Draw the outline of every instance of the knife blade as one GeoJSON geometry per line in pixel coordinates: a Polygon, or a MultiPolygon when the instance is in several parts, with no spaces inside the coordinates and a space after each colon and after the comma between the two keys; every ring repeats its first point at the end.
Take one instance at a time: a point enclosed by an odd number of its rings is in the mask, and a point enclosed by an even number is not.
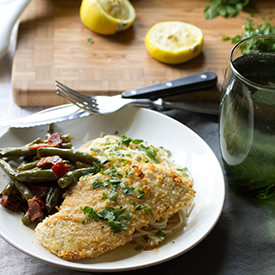
{"type": "MultiPolygon", "coordinates": [[[[79,108],[76,105],[70,104],[63,105],[52,107],[25,117],[10,120],[0,121],[0,127],[20,128],[24,128],[37,126],[60,122],[88,116],[91,114],[79,108]]],[[[152,101],[152,105],[148,106],[149,107],[156,110],[161,111],[172,109],[177,109],[204,114],[213,115],[218,115],[219,109],[218,103],[196,103],[174,102],[166,101],[161,99],[155,100],[157,101],[152,101]]]]}
{"type": "Polygon", "coordinates": [[[45,110],[26,116],[19,118],[12,119],[10,120],[0,121],[0,127],[22,128],[38,126],[42,125],[46,125],[52,123],[60,122],[90,115],[90,114],[72,104],[65,104],[63,105],[57,106],[45,109],[45,110]]]}

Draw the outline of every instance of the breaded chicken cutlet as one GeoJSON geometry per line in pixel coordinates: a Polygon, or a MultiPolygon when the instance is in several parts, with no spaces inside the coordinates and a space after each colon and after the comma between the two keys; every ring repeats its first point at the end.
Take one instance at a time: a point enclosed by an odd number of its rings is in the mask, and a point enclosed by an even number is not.
{"type": "Polygon", "coordinates": [[[61,205],[59,212],[43,220],[36,228],[36,237],[50,252],[66,260],[74,260],[84,258],[93,258],[125,244],[131,242],[134,232],[161,219],[167,219],[182,208],[190,206],[195,193],[192,187],[192,181],[182,173],[174,169],[159,164],[142,162],[137,165],[117,167],[111,167],[94,175],[83,176],[75,186],[73,186],[61,205]]]}

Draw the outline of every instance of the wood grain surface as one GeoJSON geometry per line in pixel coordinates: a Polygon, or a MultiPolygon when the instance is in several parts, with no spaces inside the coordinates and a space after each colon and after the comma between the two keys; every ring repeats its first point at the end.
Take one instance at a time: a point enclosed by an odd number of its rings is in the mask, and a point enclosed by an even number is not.
{"type": "MultiPolygon", "coordinates": [[[[65,100],[55,94],[55,85],[53,81],[57,80],[83,93],[90,95],[113,95],[125,90],[137,88],[203,71],[214,71],[218,76],[218,85],[216,89],[186,95],[181,99],[191,101],[218,101],[225,69],[232,44],[228,41],[222,41],[222,35],[232,36],[243,32],[242,27],[248,14],[243,12],[237,18],[224,18],[220,17],[210,20],[205,20],[203,10],[209,0],[133,0],[132,3],[136,9],[137,17],[132,28],[112,36],[99,35],[87,29],[82,23],[79,17],[80,0],[33,0],[21,16],[18,34],[18,40],[12,68],[12,82],[14,101],[21,106],[49,106],[67,103],[65,100]],[[144,45],[144,37],[151,26],[160,21],[171,21],[178,20],[193,24],[202,29],[204,36],[204,45],[203,52],[196,58],[186,63],[179,65],[167,65],[154,60],[148,53],[144,45]],[[87,38],[93,38],[94,44],[88,44],[87,38]]],[[[261,17],[274,15],[275,9],[275,0],[267,1],[257,1],[260,12],[253,17],[256,22],[262,23],[261,17]]]]}

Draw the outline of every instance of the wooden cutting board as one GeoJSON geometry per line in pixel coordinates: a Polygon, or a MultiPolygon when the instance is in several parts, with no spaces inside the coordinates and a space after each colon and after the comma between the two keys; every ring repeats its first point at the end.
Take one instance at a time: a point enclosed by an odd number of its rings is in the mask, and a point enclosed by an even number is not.
{"type": "MultiPolygon", "coordinates": [[[[14,99],[17,104],[23,106],[49,106],[67,103],[65,100],[55,94],[55,85],[53,81],[57,80],[83,93],[90,95],[113,95],[125,90],[137,88],[203,71],[214,71],[218,76],[218,88],[204,92],[196,93],[184,96],[183,100],[202,101],[217,101],[219,97],[219,92],[222,82],[227,61],[232,44],[228,41],[221,41],[222,34],[231,36],[242,33],[241,27],[244,23],[244,16],[248,16],[244,12],[236,18],[224,18],[220,17],[210,20],[204,18],[204,8],[208,1],[204,0],[133,0],[132,3],[136,9],[137,17],[132,27],[126,31],[112,36],[105,36],[99,35],[85,28],[79,17],[80,0],[33,0],[21,16],[18,34],[18,41],[12,68],[12,83],[14,99]],[[178,20],[193,24],[202,29],[205,40],[203,51],[198,57],[184,64],[178,65],[167,65],[154,60],[148,53],[144,45],[144,37],[151,26],[159,21],[178,20]],[[88,44],[87,38],[93,38],[94,44],[88,44]]],[[[274,0],[268,1],[257,1],[261,12],[255,18],[260,18],[264,15],[274,14],[275,8],[274,0]]]]}

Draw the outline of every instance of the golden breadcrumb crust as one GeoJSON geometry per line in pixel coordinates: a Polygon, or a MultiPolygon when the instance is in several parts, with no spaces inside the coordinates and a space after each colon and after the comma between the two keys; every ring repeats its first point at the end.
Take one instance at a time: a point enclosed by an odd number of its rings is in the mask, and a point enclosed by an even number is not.
{"type": "Polygon", "coordinates": [[[82,177],[78,183],[73,187],[66,197],[60,208],[59,212],[47,218],[36,227],[36,236],[43,246],[50,250],[52,253],[67,260],[74,260],[84,258],[93,258],[127,243],[131,241],[133,232],[160,219],[169,217],[180,209],[190,204],[196,192],[192,188],[192,181],[182,173],[170,168],[158,164],[148,163],[141,163],[138,165],[134,165],[130,176],[125,172],[130,169],[127,165],[117,169],[123,175],[123,182],[126,187],[132,187],[134,191],[130,194],[125,194],[121,188],[117,188],[118,195],[115,200],[107,200],[104,196],[110,192],[110,187],[101,186],[94,189],[92,183],[96,181],[102,181],[110,179],[110,175],[102,173],[82,177]],[[93,220],[83,223],[87,216],[82,210],[85,206],[94,207],[98,210],[108,207],[121,207],[126,208],[130,215],[130,219],[127,223],[128,229],[115,233],[105,220],[101,219],[93,220]],[[137,210],[137,205],[147,206],[137,210]],[[140,193],[144,193],[141,199],[140,193]]]}

